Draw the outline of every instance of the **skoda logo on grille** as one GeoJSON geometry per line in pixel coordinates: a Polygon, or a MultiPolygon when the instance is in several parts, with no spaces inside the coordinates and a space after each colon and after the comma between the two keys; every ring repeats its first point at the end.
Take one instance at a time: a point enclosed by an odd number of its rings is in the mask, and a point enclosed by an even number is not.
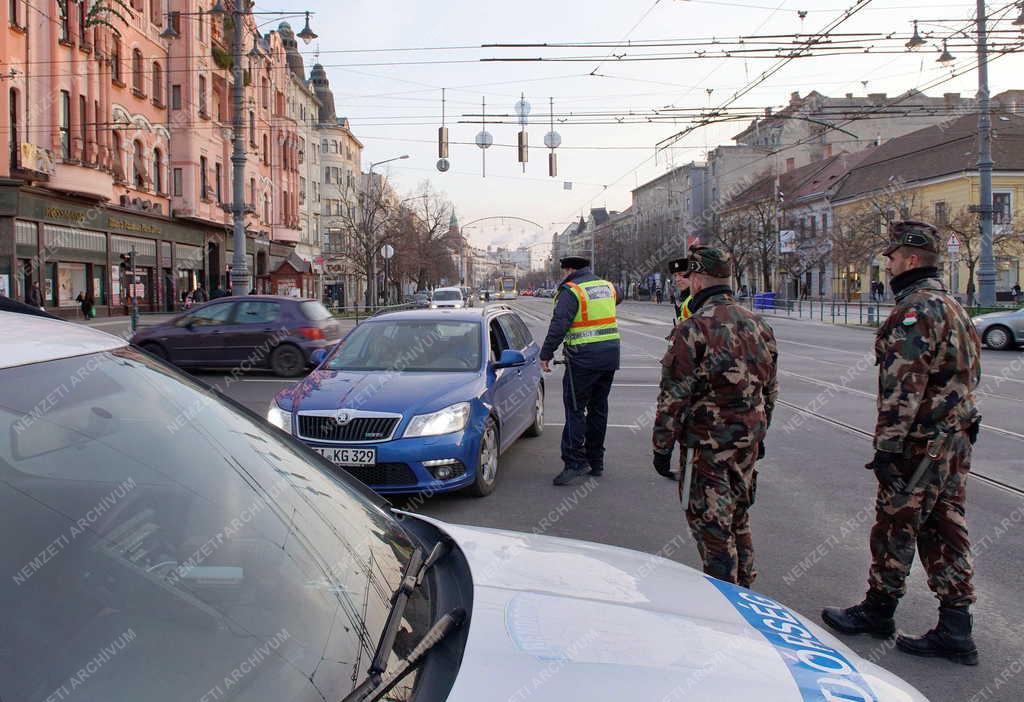
{"type": "Polygon", "coordinates": [[[343,426],[347,424],[352,421],[353,417],[349,411],[345,410],[339,410],[335,416],[335,420],[337,424],[343,426]]]}

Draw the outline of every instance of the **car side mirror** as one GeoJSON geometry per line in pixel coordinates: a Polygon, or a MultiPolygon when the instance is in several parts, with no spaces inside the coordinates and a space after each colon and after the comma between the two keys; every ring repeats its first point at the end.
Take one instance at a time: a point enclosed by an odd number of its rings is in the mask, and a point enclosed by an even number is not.
{"type": "Polygon", "coordinates": [[[498,361],[492,364],[492,368],[496,370],[504,368],[519,367],[526,365],[526,360],[524,354],[520,351],[511,349],[507,349],[502,351],[501,355],[498,361]]]}
{"type": "Polygon", "coordinates": [[[318,366],[323,363],[327,356],[327,349],[317,349],[312,352],[311,357],[311,361],[314,366],[318,366]]]}

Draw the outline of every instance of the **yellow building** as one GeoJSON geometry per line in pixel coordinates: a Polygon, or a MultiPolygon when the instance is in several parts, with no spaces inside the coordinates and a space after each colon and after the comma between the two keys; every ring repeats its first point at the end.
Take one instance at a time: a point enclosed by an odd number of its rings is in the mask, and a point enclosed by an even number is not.
{"type": "MultiPolygon", "coordinates": [[[[834,291],[853,299],[869,296],[872,282],[885,281],[885,260],[880,254],[887,240],[887,224],[898,219],[920,219],[936,225],[950,246],[941,271],[947,287],[965,301],[977,288],[977,270],[980,265],[980,233],[978,216],[970,208],[981,200],[977,165],[977,117],[972,115],[889,140],[842,177],[830,194],[835,230],[833,241],[834,291]],[[972,268],[975,282],[974,290],[970,285],[972,268]]],[[[1024,125],[1023,117],[996,113],[993,120],[993,142],[994,243],[997,273],[997,300],[1009,301],[1012,287],[1021,283],[1021,262],[1024,257],[1024,125]]]]}

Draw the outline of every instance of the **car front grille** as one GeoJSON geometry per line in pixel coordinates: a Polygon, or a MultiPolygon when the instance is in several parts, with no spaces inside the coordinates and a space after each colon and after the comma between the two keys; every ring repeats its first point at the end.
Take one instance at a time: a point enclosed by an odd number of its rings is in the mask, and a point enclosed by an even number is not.
{"type": "Polygon", "coordinates": [[[372,466],[346,466],[337,468],[347,472],[361,482],[369,486],[398,486],[413,485],[418,482],[413,470],[406,463],[380,463],[372,466]]]}
{"type": "Polygon", "coordinates": [[[300,415],[298,419],[299,437],[314,440],[340,442],[371,441],[383,441],[389,439],[399,421],[397,417],[357,417],[344,424],[340,424],[331,416],[300,415]]]}

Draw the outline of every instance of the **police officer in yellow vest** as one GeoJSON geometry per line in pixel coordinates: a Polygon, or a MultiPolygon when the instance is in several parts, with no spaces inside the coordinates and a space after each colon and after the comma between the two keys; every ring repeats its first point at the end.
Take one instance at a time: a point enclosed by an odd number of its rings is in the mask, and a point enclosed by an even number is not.
{"type": "Polygon", "coordinates": [[[554,313],[540,355],[541,369],[548,373],[556,350],[562,343],[566,367],[563,379],[563,401],[566,419],[562,434],[561,451],[564,469],[553,481],[555,485],[566,485],[586,474],[600,476],[604,469],[604,444],[608,414],[608,399],[614,375],[620,364],[620,336],[616,320],[615,308],[621,298],[614,285],[594,275],[586,258],[572,256],[559,259],[564,277],[558,287],[554,301],[554,313]]]}
{"type": "Polygon", "coordinates": [[[682,322],[689,318],[691,313],[688,306],[692,298],[689,288],[690,287],[689,280],[685,275],[688,269],[688,259],[684,257],[669,261],[669,268],[670,272],[673,276],[673,281],[676,288],[679,292],[680,300],[676,307],[676,322],[682,322]]]}

